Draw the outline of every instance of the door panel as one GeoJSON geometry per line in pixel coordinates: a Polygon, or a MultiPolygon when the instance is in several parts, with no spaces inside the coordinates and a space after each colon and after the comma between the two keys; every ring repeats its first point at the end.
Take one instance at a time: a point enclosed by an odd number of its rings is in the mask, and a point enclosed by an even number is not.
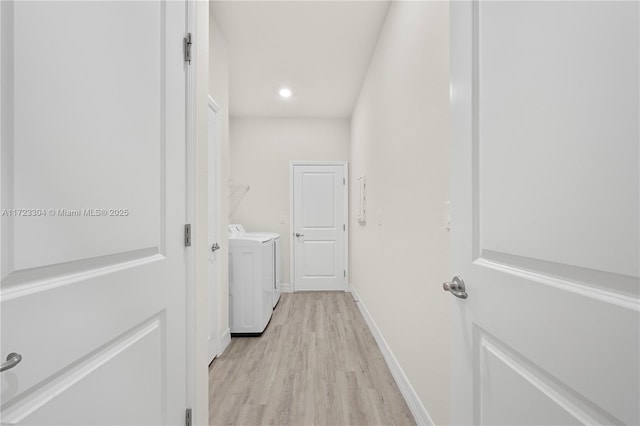
{"type": "Polygon", "coordinates": [[[185,30],[185,2],[4,2],[0,5],[2,69],[1,103],[2,159],[2,214],[1,328],[0,358],[14,351],[24,356],[20,365],[2,373],[2,422],[32,424],[159,424],[182,422],[186,403],[185,362],[185,261],[182,230],[185,222],[185,70],[182,58],[182,40],[185,30]]]}
{"type": "Polygon", "coordinates": [[[554,418],[554,424],[568,425],[573,424],[583,424],[574,417],[569,410],[562,406],[562,401],[558,401],[552,397],[549,391],[553,388],[541,378],[538,372],[533,372],[522,362],[507,351],[502,351],[482,338],[479,357],[481,361],[479,368],[481,380],[479,392],[484,396],[480,410],[482,414],[481,420],[482,424],[509,425],[522,423],[522,419],[527,419],[528,423],[538,425],[547,424],[549,418],[554,418]],[[494,410],[502,404],[506,407],[500,410],[494,410]]]}
{"type": "Polygon", "coordinates": [[[304,245],[305,255],[304,259],[305,263],[304,267],[305,277],[325,277],[336,278],[336,241],[305,241],[304,245]]]}
{"type": "Polygon", "coordinates": [[[479,361],[477,374],[478,392],[481,397],[478,403],[480,424],[499,425],[529,424],[533,425],[616,424],[616,420],[602,410],[595,408],[579,394],[573,390],[564,386],[553,377],[482,330],[476,330],[476,356],[479,361]]]}
{"type": "Polygon", "coordinates": [[[116,219],[82,216],[69,219],[60,218],[54,230],[50,225],[51,219],[46,217],[15,218],[8,231],[13,234],[13,271],[150,248],[157,250],[161,239],[160,224],[161,145],[144,142],[160,140],[163,133],[161,118],[161,56],[163,52],[162,2],[121,3],[111,6],[86,2],[17,2],[13,7],[13,89],[12,122],[12,178],[5,187],[12,195],[15,208],[26,207],[70,210],[73,215],[77,209],[130,208],[132,215],[116,219]],[[132,37],[141,45],[151,47],[142,54],[131,46],[132,37]],[[132,183],[124,177],[137,170],[137,179],[132,183]],[[69,239],[83,243],[64,245],[59,242],[69,239]],[[125,103],[126,107],[114,109],[112,105],[125,103]],[[118,22],[119,31],[113,31],[113,22],[118,22]],[[135,64],[136,68],[123,67],[122,64],[135,64]],[[89,243],[96,240],[105,241],[99,245],[89,243]],[[136,120],[131,119],[131,111],[136,111],[136,120]]]}
{"type": "MultiPolygon", "coordinates": [[[[19,420],[20,424],[31,425],[50,424],[54,418],[58,424],[77,425],[95,424],[108,417],[114,424],[162,424],[164,420],[162,402],[162,389],[167,384],[160,373],[163,369],[162,352],[162,336],[164,328],[163,319],[156,317],[81,359],[63,371],[51,382],[38,387],[26,406],[21,407],[23,420],[19,420]],[[129,369],[131,365],[138,366],[133,375],[122,381],[113,380],[113,377],[120,377],[123,370],[129,369]],[[95,398],[95,389],[101,389],[106,398],[95,398]],[[139,403],[135,405],[130,402],[134,399],[139,403]],[[70,411],[74,406],[82,408],[70,411]]],[[[10,419],[17,410],[10,410],[4,417],[10,419]]]]}
{"type": "Polygon", "coordinates": [[[304,230],[323,228],[336,229],[335,200],[337,196],[336,191],[336,177],[335,173],[302,173],[302,180],[302,226],[304,230]]]}
{"type": "Polygon", "coordinates": [[[293,165],[293,226],[294,232],[302,235],[293,237],[294,249],[294,264],[295,290],[346,290],[345,236],[346,232],[345,201],[345,165],[293,165]]]}
{"type": "Polygon", "coordinates": [[[479,204],[481,249],[560,264],[631,276],[639,276],[639,224],[634,212],[638,211],[638,193],[629,180],[638,181],[638,140],[628,136],[638,133],[638,64],[628,58],[629,52],[638,45],[637,15],[631,10],[637,6],[602,2],[561,2],[543,7],[533,2],[482,2],[478,12],[478,72],[479,204]]]}
{"type": "Polygon", "coordinates": [[[453,422],[457,424],[638,424],[640,323],[639,236],[639,99],[639,4],[635,2],[454,2],[451,7],[452,134],[453,138],[452,215],[453,273],[465,280],[468,300],[451,298],[454,325],[453,422]]]}

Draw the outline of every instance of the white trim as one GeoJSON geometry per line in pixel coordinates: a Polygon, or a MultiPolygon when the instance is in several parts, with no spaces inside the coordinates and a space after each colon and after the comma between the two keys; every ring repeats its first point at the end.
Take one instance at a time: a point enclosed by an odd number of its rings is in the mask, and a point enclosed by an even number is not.
{"type": "MultiPolygon", "coordinates": [[[[208,229],[207,236],[207,246],[220,241],[221,235],[225,230],[221,229],[222,218],[221,175],[221,120],[220,113],[222,107],[208,94],[207,125],[207,224],[208,229]],[[209,115],[211,111],[214,116],[214,135],[209,132],[209,115]],[[211,240],[212,230],[216,237],[216,241],[211,240]],[[214,208],[210,209],[213,201],[214,208]]],[[[216,261],[215,273],[212,274],[211,261],[207,262],[207,283],[208,301],[211,302],[212,282],[213,284],[213,303],[208,305],[208,314],[207,323],[209,327],[208,336],[213,338],[213,349],[207,345],[208,357],[212,357],[211,352],[215,355],[221,355],[221,343],[219,314],[221,279],[221,253],[209,254],[217,256],[216,261]]]]}
{"type": "MultiPolygon", "coordinates": [[[[197,51],[196,46],[197,41],[196,34],[196,4],[194,0],[186,0],[186,26],[185,33],[192,33],[192,60],[190,65],[185,64],[186,82],[186,165],[187,170],[186,183],[186,223],[195,224],[196,201],[195,193],[196,171],[196,111],[197,101],[196,78],[197,51]]],[[[196,329],[197,319],[196,257],[197,237],[196,232],[192,232],[192,246],[185,249],[186,263],[186,358],[186,395],[185,408],[191,408],[194,412],[201,408],[196,406],[197,397],[196,393],[197,373],[197,333],[196,329]]]]}
{"type": "Polygon", "coordinates": [[[418,425],[436,425],[434,423],[403,370],[384,338],[364,304],[361,300],[355,288],[351,283],[350,288],[353,298],[379,347],[394,379],[410,410],[415,420],[418,425]]]}
{"type": "Polygon", "coordinates": [[[353,301],[357,303],[358,301],[359,303],[359,299],[358,295],[353,286],[353,284],[349,283],[349,285],[348,292],[352,294],[353,301]]]}
{"type": "Polygon", "coordinates": [[[211,96],[212,95],[208,95],[208,105],[211,110],[215,113],[217,114],[218,113],[221,111],[221,107],[219,105],[211,96]]]}
{"type": "MultiPolygon", "coordinates": [[[[509,274],[556,288],[594,299],[600,302],[616,305],[636,312],[640,312],[640,300],[632,296],[628,296],[607,290],[591,287],[587,284],[571,281],[567,279],[539,273],[533,270],[527,270],[522,267],[514,266],[496,261],[485,257],[475,260],[472,265],[495,270],[505,274],[509,274]]],[[[613,276],[613,280],[619,276],[613,276]]]]}
{"type": "MultiPolygon", "coordinates": [[[[294,180],[294,166],[342,166],[344,173],[343,175],[345,180],[344,189],[344,198],[343,202],[345,226],[344,245],[344,266],[345,270],[344,291],[349,293],[349,278],[350,274],[349,267],[349,207],[349,161],[290,161],[290,189],[289,193],[290,213],[290,230],[289,234],[290,244],[290,284],[291,292],[295,292],[295,269],[294,212],[294,201],[293,203],[294,190],[293,186],[294,180]]],[[[283,291],[281,283],[281,291],[283,291]]]]}
{"type": "MultiPolygon", "coordinates": [[[[290,269],[290,290],[292,293],[295,292],[295,259],[294,250],[295,246],[294,233],[294,204],[293,195],[294,171],[293,162],[290,162],[290,186],[289,197],[290,211],[289,216],[290,228],[289,237],[290,241],[289,245],[290,253],[290,263],[289,261],[290,269]]],[[[281,284],[281,292],[283,291],[281,284]]]]}
{"type": "Polygon", "coordinates": [[[4,302],[36,293],[40,293],[78,282],[134,268],[164,259],[164,254],[151,252],[155,249],[142,249],[122,254],[108,255],[101,258],[84,261],[69,262],[64,264],[66,266],[81,265],[85,267],[81,270],[60,276],[47,275],[47,272],[55,270],[55,265],[48,267],[41,267],[35,270],[13,272],[3,278],[7,282],[7,278],[13,278],[11,286],[0,294],[0,302],[4,302]],[[110,263],[100,267],[101,262],[110,263]],[[48,277],[40,280],[39,276],[48,277]],[[38,275],[28,273],[35,271],[38,275]]]}
{"type": "Polygon", "coordinates": [[[344,191],[343,195],[344,199],[343,201],[344,209],[344,265],[345,274],[344,291],[346,292],[350,292],[350,286],[349,282],[350,278],[349,259],[349,244],[348,246],[350,232],[349,215],[349,189],[350,185],[349,166],[348,161],[344,161],[344,191]]]}
{"type": "Polygon", "coordinates": [[[293,293],[293,287],[291,283],[280,283],[280,289],[281,293],[293,293]]]}
{"type": "Polygon", "coordinates": [[[231,339],[230,328],[227,328],[220,338],[220,341],[218,346],[219,350],[218,353],[218,357],[222,355],[231,342],[231,339]]]}

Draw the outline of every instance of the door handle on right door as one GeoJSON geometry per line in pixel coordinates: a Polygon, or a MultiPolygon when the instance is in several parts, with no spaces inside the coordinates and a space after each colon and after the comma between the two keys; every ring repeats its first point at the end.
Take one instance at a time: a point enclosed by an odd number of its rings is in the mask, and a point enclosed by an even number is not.
{"type": "Polygon", "coordinates": [[[443,290],[448,291],[455,296],[462,299],[467,299],[468,295],[466,291],[465,284],[461,277],[457,276],[454,276],[451,282],[443,282],[443,290]]]}
{"type": "Polygon", "coordinates": [[[301,233],[300,233],[295,233],[296,238],[297,237],[301,237],[305,235],[301,233]]]}
{"type": "Polygon", "coordinates": [[[22,358],[21,354],[16,353],[12,353],[7,356],[6,361],[0,365],[0,372],[8,370],[14,367],[19,363],[21,362],[22,358]]]}

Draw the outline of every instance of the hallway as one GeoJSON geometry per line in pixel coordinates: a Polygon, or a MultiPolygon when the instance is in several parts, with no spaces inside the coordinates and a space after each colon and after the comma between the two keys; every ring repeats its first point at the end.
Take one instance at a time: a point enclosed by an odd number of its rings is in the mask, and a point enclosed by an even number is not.
{"type": "Polygon", "coordinates": [[[367,425],[392,424],[405,425],[416,424],[388,369],[383,357],[376,344],[350,293],[336,292],[311,292],[307,293],[283,294],[269,325],[263,336],[256,338],[235,338],[222,356],[214,361],[209,370],[210,424],[261,425],[339,425],[354,424],[367,425]]]}

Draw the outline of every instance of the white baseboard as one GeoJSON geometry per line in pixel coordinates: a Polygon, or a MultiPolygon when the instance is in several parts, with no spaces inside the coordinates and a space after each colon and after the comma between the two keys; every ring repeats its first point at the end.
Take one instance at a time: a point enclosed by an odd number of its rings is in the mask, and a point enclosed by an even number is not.
{"type": "Polygon", "coordinates": [[[223,334],[220,340],[220,347],[219,345],[220,350],[218,356],[221,356],[229,345],[231,341],[230,329],[228,328],[223,334]]]}
{"type": "Polygon", "coordinates": [[[293,291],[293,286],[289,283],[280,283],[280,289],[282,293],[292,293],[293,291]]]}
{"type": "Polygon", "coordinates": [[[348,289],[347,291],[351,293],[354,301],[359,303],[359,299],[358,295],[353,286],[354,285],[350,283],[349,285],[348,283],[348,289]]]}
{"type": "Polygon", "coordinates": [[[350,285],[350,290],[357,305],[377,343],[396,383],[418,425],[425,425],[433,426],[434,423],[403,370],[385,340],[366,307],[362,302],[358,294],[353,285],[350,285]]]}

